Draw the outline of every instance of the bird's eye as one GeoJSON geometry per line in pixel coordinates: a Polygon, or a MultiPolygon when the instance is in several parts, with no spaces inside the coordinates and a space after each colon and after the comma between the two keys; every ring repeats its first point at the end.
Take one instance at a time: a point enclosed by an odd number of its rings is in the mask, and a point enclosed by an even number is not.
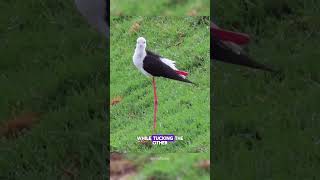
{"type": "Polygon", "coordinates": [[[147,42],[142,42],[145,44],[147,42]]]}

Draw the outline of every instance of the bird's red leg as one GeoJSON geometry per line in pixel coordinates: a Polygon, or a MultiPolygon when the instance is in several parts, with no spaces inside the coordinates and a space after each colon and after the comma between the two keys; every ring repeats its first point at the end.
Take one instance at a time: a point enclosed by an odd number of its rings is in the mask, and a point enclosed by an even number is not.
{"type": "Polygon", "coordinates": [[[158,100],[156,92],[156,86],[155,79],[153,76],[153,82],[154,96],[154,134],[156,134],[156,119],[158,107],[158,100]]]}

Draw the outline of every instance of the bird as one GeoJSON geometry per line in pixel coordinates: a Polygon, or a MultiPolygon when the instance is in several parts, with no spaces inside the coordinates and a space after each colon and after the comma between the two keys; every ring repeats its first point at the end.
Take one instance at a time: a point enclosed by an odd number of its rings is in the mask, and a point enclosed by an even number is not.
{"type": "Polygon", "coordinates": [[[251,41],[249,35],[242,33],[229,31],[219,28],[216,24],[212,22],[210,28],[211,36],[211,43],[210,43],[213,48],[213,50],[210,54],[212,60],[222,61],[222,62],[240,65],[271,72],[277,72],[273,68],[258,62],[254,60],[244,51],[242,46],[247,44],[251,41]]]}
{"type": "Polygon", "coordinates": [[[156,123],[158,107],[158,99],[156,91],[156,86],[155,77],[161,77],[192,84],[195,84],[186,78],[189,74],[188,72],[177,69],[176,66],[175,61],[170,60],[148,50],[146,50],[147,45],[145,37],[138,37],[136,43],[136,47],[133,56],[133,63],[140,72],[148,77],[152,77],[152,81],[154,93],[154,117],[153,130],[156,134],[156,123]]]}
{"type": "Polygon", "coordinates": [[[107,38],[109,35],[109,28],[110,24],[109,19],[109,15],[110,9],[106,6],[108,5],[107,0],[74,0],[75,4],[79,12],[85,17],[89,24],[101,33],[105,35],[107,38]]]}

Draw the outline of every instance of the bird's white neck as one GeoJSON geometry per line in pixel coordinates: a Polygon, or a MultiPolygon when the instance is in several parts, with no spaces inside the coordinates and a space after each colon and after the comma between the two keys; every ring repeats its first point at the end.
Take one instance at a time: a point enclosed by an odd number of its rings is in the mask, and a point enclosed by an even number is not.
{"type": "Polygon", "coordinates": [[[135,50],[135,56],[143,58],[142,57],[144,58],[146,54],[145,48],[140,48],[136,47],[135,50]]]}
{"type": "Polygon", "coordinates": [[[150,74],[143,69],[143,64],[144,58],[145,58],[147,54],[145,48],[136,48],[133,56],[133,62],[136,67],[144,74],[148,76],[152,76],[150,74]]]}

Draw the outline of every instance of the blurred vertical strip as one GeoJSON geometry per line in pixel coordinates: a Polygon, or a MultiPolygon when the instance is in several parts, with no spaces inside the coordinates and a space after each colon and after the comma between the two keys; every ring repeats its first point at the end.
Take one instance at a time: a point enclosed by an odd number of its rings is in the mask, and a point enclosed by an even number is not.
{"type": "Polygon", "coordinates": [[[106,78],[107,88],[107,101],[106,99],[107,104],[105,110],[106,108],[107,133],[106,131],[107,137],[106,135],[107,141],[105,148],[105,154],[107,154],[106,164],[107,164],[106,168],[106,173],[104,173],[103,178],[104,179],[109,179],[110,177],[110,155],[111,157],[110,150],[110,106],[110,62],[110,18],[110,0],[106,0],[105,7],[106,9],[105,18],[107,22],[107,29],[109,26],[109,30],[106,33],[107,40],[106,43],[107,43],[106,46],[107,53],[106,58],[106,66],[107,74],[106,78]]]}
{"type": "Polygon", "coordinates": [[[76,5],[81,14],[86,18],[89,24],[95,28],[100,32],[105,34],[107,38],[109,29],[108,26],[109,22],[107,17],[110,11],[108,7],[109,5],[109,1],[105,0],[75,0],[76,5]]]}
{"type": "Polygon", "coordinates": [[[106,102],[104,105],[105,114],[106,118],[106,143],[103,148],[103,153],[102,158],[105,158],[105,154],[107,156],[105,160],[105,165],[101,171],[105,173],[102,175],[103,179],[109,179],[109,168],[110,146],[109,148],[110,142],[110,137],[109,139],[110,131],[110,120],[109,122],[110,116],[109,106],[110,98],[110,63],[109,59],[110,55],[109,31],[110,23],[110,0],[75,0],[76,5],[81,14],[85,17],[89,24],[100,32],[104,34],[107,40],[106,43],[106,82],[107,87],[106,96],[106,102]]]}

